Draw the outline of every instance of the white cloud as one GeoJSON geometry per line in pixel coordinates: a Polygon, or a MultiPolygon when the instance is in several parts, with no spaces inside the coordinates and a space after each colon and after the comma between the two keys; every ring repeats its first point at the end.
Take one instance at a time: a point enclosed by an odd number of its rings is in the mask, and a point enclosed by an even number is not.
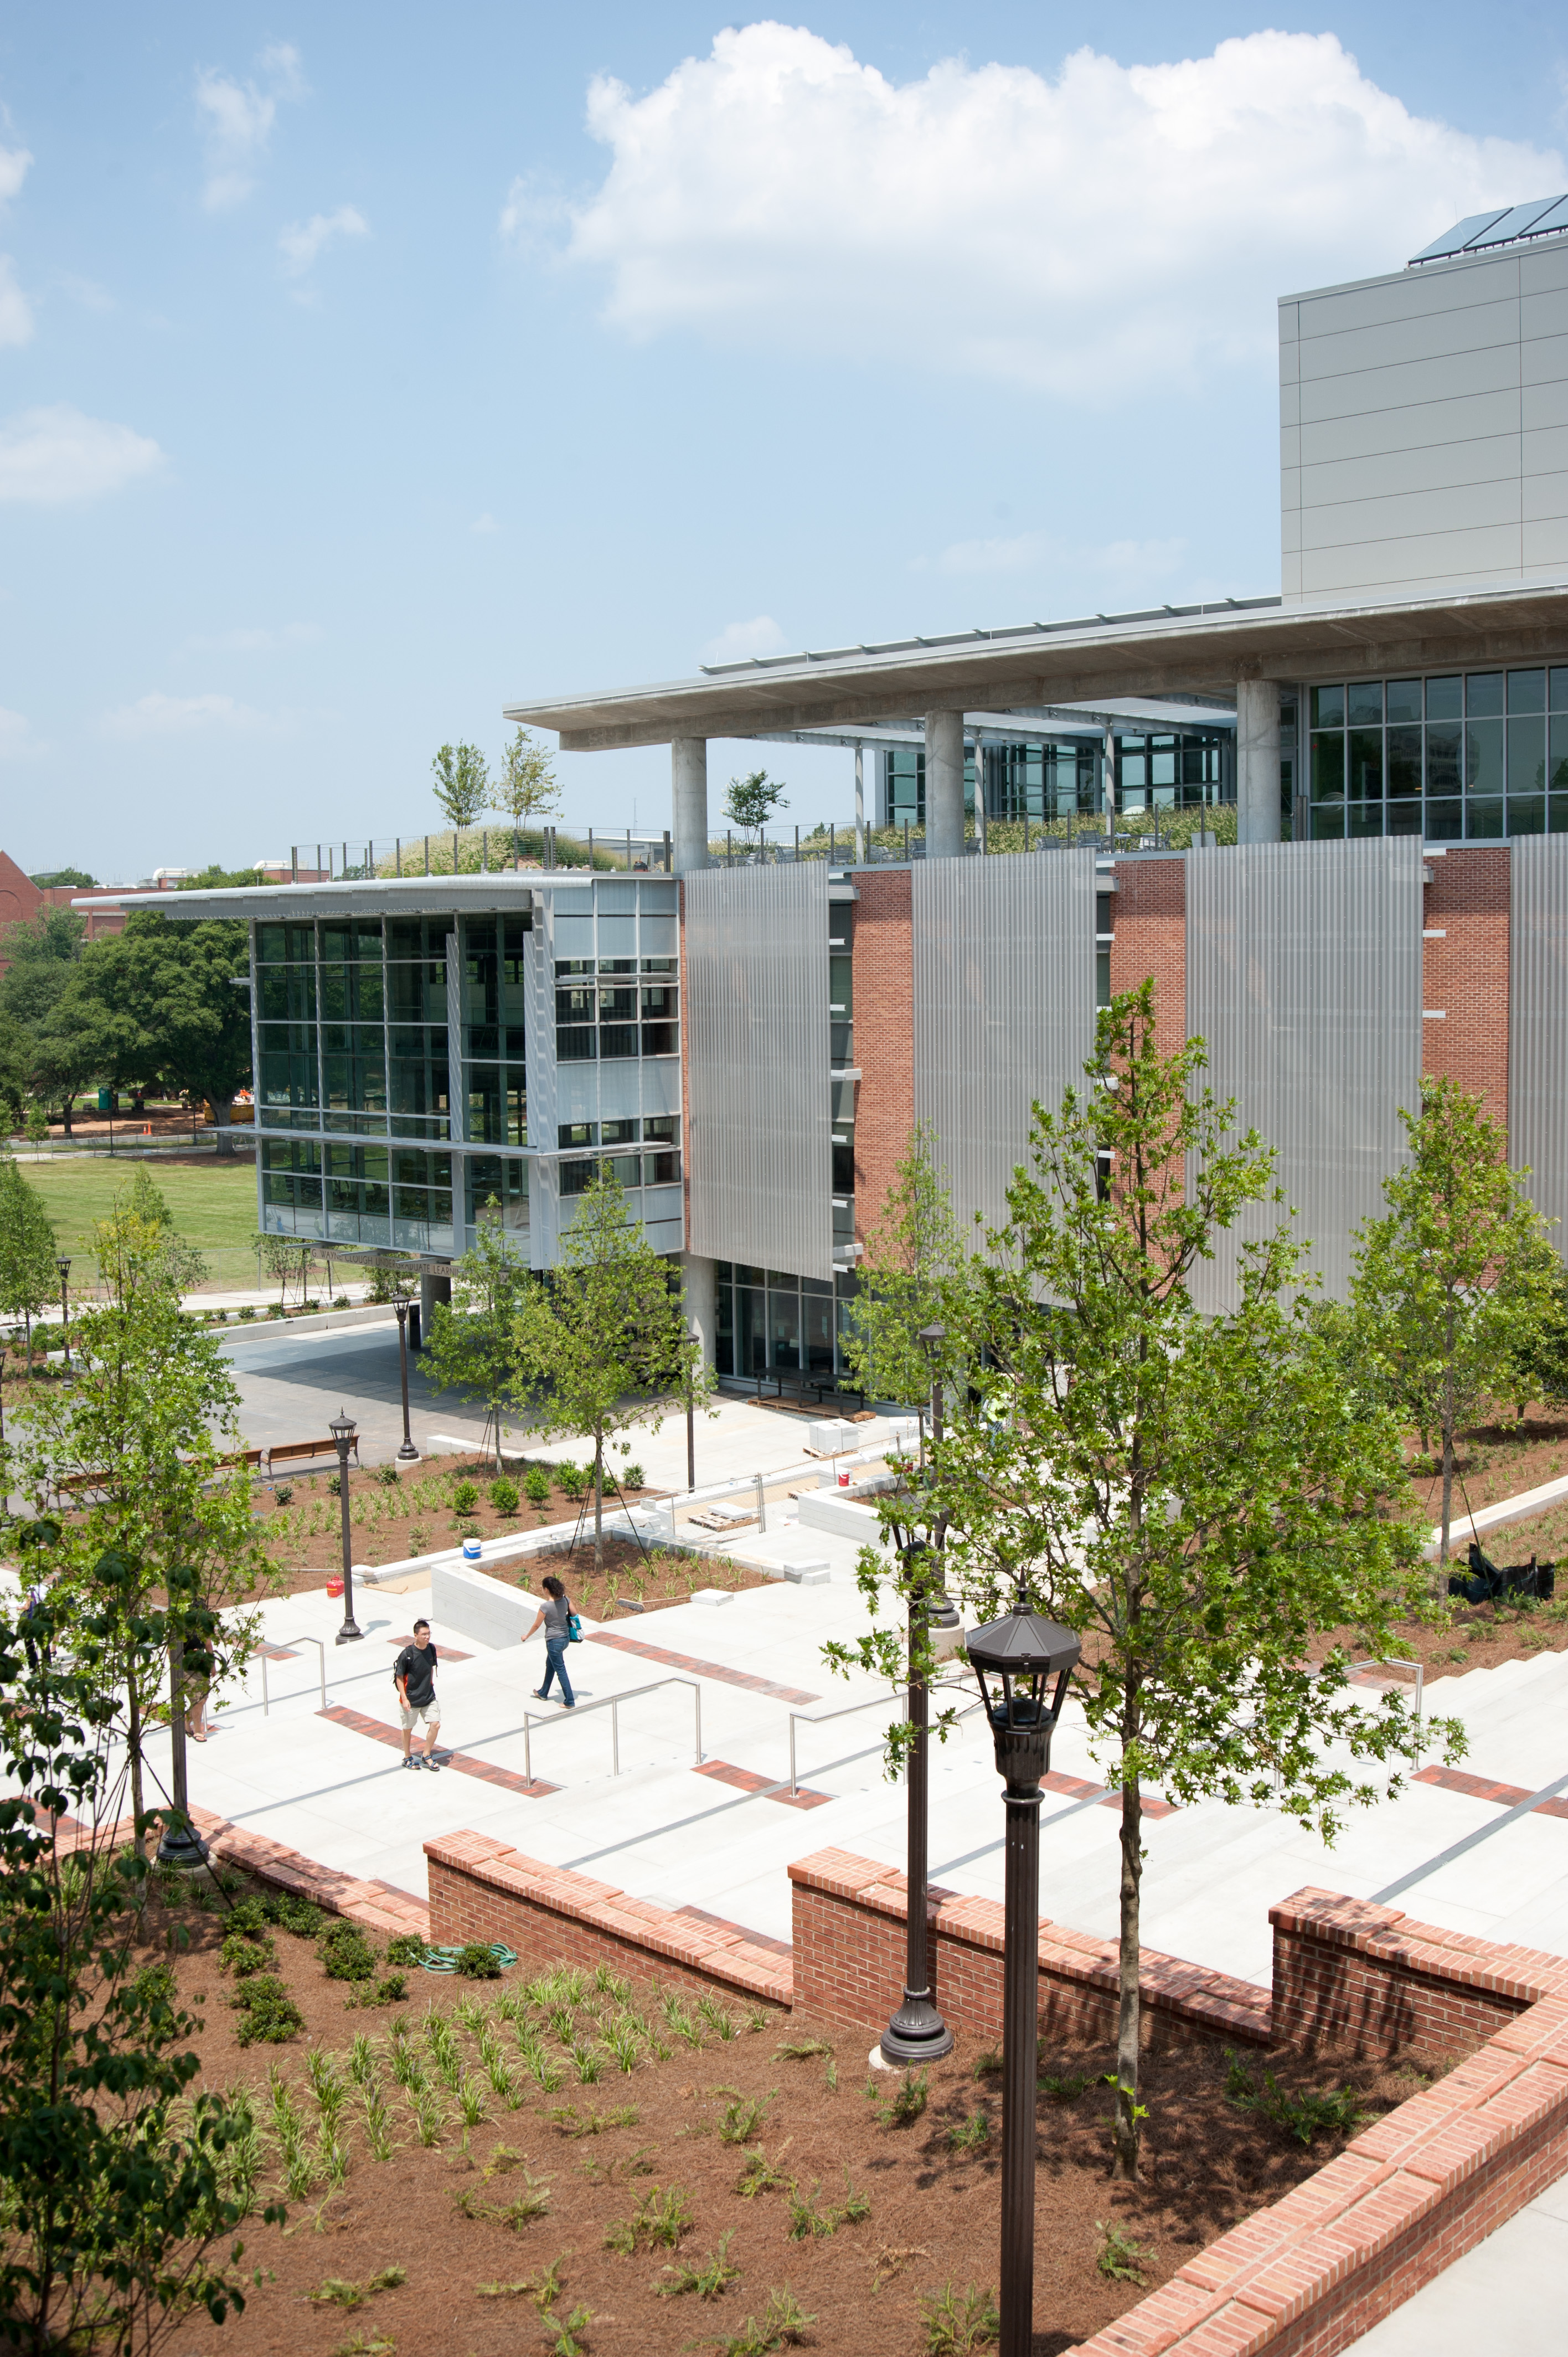
{"type": "Polygon", "coordinates": [[[19,192],[33,159],[30,151],[0,147],[0,203],[7,201],[19,192]]]}
{"type": "Polygon", "coordinates": [[[242,83],[206,68],[197,70],[196,99],[208,168],[202,200],[209,210],[223,210],[242,200],[253,189],[255,168],[269,142],[280,102],[300,99],[306,92],[298,50],[286,43],[265,48],[258,60],[259,80],[242,83]]]}
{"type": "Polygon", "coordinates": [[[514,178],[498,221],[501,238],[523,254],[552,250],[557,245],[561,232],[571,224],[571,210],[558,183],[552,175],[537,171],[514,178]]]}
{"type": "Polygon", "coordinates": [[[907,361],[1050,388],[1096,404],[1219,358],[1261,361],[1275,348],[1274,296],[1291,288],[1398,266],[1459,215],[1563,186],[1558,156],[1418,116],[1369,80],[1334,36],[1259,32],[1180,62],[1129,67],[1082,48],[1051,78],[1025,68],[945,61],[901,86],[808,30],[766,22],[718,34],[706,59],[688,59],[644,98],[603,77],[589,86],[587,124],[614,158],[600,189],[574,213],[569,255],[608,273],[607,317],[635,337],[683,327],[750,346],[861,348],[893,339],[907,361]]]}
{"type": "Polygon", "coordinates": [[[57,505],[102,495],[156,469],[164,460],[158,444],[126,426],[89,417],[67,404],[30,409],[0,425],[0,500],[57,505]]]}
{"type": "Polygon", "coordinates": [[[500,526],[493,515],[487,511],[478,516],[470,525],[469,530],[474,535],[488,536],[499,533],[500,526]]]}
{"type": "Polygon", "coordinates": [[[183,698],[154,692],[102,716],[102,733],[123,740],[188,736],[209,727],[234,733],[275,733],[279,722],[224,694],[209,694],[183,698]]]}
{"type": "Polygon", "coordinates": [[[356,208],[346,204],[329,215],[317,213],[306,223],[290,224],[281,231],[278,242],[285,276],[300,278],[310,271],[323,247],[336,237],[356,238],[370,235],[369,224],[356,208]]]}
{"type": "Polygon", "coordinates": [[[306,623],[293,623],[278,628],[238,628],[212,635],[192,637],[182,646],[181,653],[258,653],[285,651],[296,646],[319,642],[325,634],[320,626],[306,623]]]}
{"type": "Polygon", "coordinates": [[[762,614],[749,620],[732,622],[704,646],[700,659],[706,663],[720,663],[743,660],[747,657],[786,651],[789,642],[772,617],[762,614]]]}
{"type": "Polygon", "coordinates": [[[32,309],[27,296],[16,281],[12,261],[8,255],[0,255],[0,346],[19,346],[30,340],[34,326],[32,309]]]}
{"type": "Polygon", "coordinates": [[[62,274],[59,283],[66,294],[84,309],[101,316],[106,316],[116,312],[119,307],[115,297],[97,282],[71,274],[62,274]]]}

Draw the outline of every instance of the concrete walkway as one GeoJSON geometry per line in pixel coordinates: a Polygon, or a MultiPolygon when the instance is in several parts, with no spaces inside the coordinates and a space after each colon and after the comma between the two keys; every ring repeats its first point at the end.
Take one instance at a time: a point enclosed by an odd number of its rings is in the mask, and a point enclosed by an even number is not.
{"type": "Polygon", "coordinates": [[[1348,2348],[1362,2357],[1558,2357],[1563,2347],[1568,2300],[1568,2179],[1560,2179],[1348,2348]]]}

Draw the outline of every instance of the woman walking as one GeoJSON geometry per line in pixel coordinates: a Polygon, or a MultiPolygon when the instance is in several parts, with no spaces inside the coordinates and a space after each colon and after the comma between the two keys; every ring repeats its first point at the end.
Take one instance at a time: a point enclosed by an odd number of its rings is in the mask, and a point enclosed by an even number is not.
{"type": "Polygon", "coordinates": [[[526,1642],[543,1626],[545,1632],[547,1666],[542,1686],[533,1691],[536,1699],[549,1699],[551,1684],[558,1678],[562,1700],[567,1709],[575,1707],[575,1698],[565,1666],[565,1651],[570,1639],[570,1624],[575,1616],[563,1582],[553,1576],[543,1578],[546,1599],[521,1641],[526,1642]]]}

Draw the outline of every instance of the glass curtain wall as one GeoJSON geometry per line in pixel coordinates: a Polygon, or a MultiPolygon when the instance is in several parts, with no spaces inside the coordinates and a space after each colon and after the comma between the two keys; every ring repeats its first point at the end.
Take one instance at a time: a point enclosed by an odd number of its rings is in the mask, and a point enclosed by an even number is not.
{"type": "MultiPolygon", "coordinates": [[[[987,742],[983,748],[985,809],[988,819],[1001,821],[1091,819],[1102,813],[1100,739],[987,742]]],[[[1190,807],[1234,800],[1230,732],[1219,728],[1117,735],[1116,743],[1118,807],[1130,813],[1190,807]]],[[[925,756],[911,747],[891,748],[886,756],[889,823],[896,828],[923,826],[925,811],[925,756]]],[[[974,810],[975,764],[972,747],[965,754],[965,808],[974,810]]]]}
{"type": "Polygon", "coordinates": [[[1403,833],[1432,842],[1500,839],[1512,834],[1568,831],[1568,667],[1534,667],[1317,685],[1310,689],[1309,830],[1314,840],[1403,833]]]}
{"type": "Polygon", "coordinates": [[[825,1382],[846,1374],[842,1344],[857,1281],[852,1272],[841,1273],[832,1283],[801,1278],[791,1274],[721,1262],[716,1264],[716,1367],[719,1374],[743,1380],[775,1372],[800,1373],[825,1382]]]}

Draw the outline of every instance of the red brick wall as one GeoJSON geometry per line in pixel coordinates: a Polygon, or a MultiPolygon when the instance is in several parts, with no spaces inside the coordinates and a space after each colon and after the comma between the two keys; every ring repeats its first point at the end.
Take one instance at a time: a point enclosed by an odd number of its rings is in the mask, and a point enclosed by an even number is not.
{"type": "Polygon", "coordinates": [[[1382,2057],[1412,2043],[1434,2052],[1453,2053],[1489,2038],[1530,2007],[1541,1994],[1538,1980],[1498,1975],[1495,1944],[1408,1923],[1397,1911],[1310,1890],[1270,1911],[1273,1932],[1273,2034],[1276,2042],[1309,2050],[1328,2047],[1382,2057]]]}
{"type": "Polygon", "coordinates": [[[853,963],[854,1059],[863,1074],[857,1092],[855,1125],[855,1204],[857,1237],[864,1243],[867,1229],[877,1225],[899,1161],[907,1154],[914,1123],[912,1006],[912,891],[908,869],[854,871],[859,899],[854,909],[853,963]]]}
{"type": "Polygon", "coordinates": [[[1133,988],[1146,977],[1154,977],[1159,1044],[1165,1053],[1173,1052],[1186,1038],[1186,908],[1184,859],[1136,859],[1116,863],[1116,889],[1112,895],[1111,983],[1113,996],[1133,988]]]}
{"type": "Polygon", "coordinates": [[[1423,1020],[1423,1072],[1434,1077],[1449,1077],[1467,1092],[1482,1093],[1486,1112],[1506,1128],[1508,1119],[1510,870],[1507,848],[1466,845],[1428,860],[1434,881],[1423,889],[1423,929],[1444,936],[1423,941],[1423,1007],[1443,1018],[1423,1020]]]}

